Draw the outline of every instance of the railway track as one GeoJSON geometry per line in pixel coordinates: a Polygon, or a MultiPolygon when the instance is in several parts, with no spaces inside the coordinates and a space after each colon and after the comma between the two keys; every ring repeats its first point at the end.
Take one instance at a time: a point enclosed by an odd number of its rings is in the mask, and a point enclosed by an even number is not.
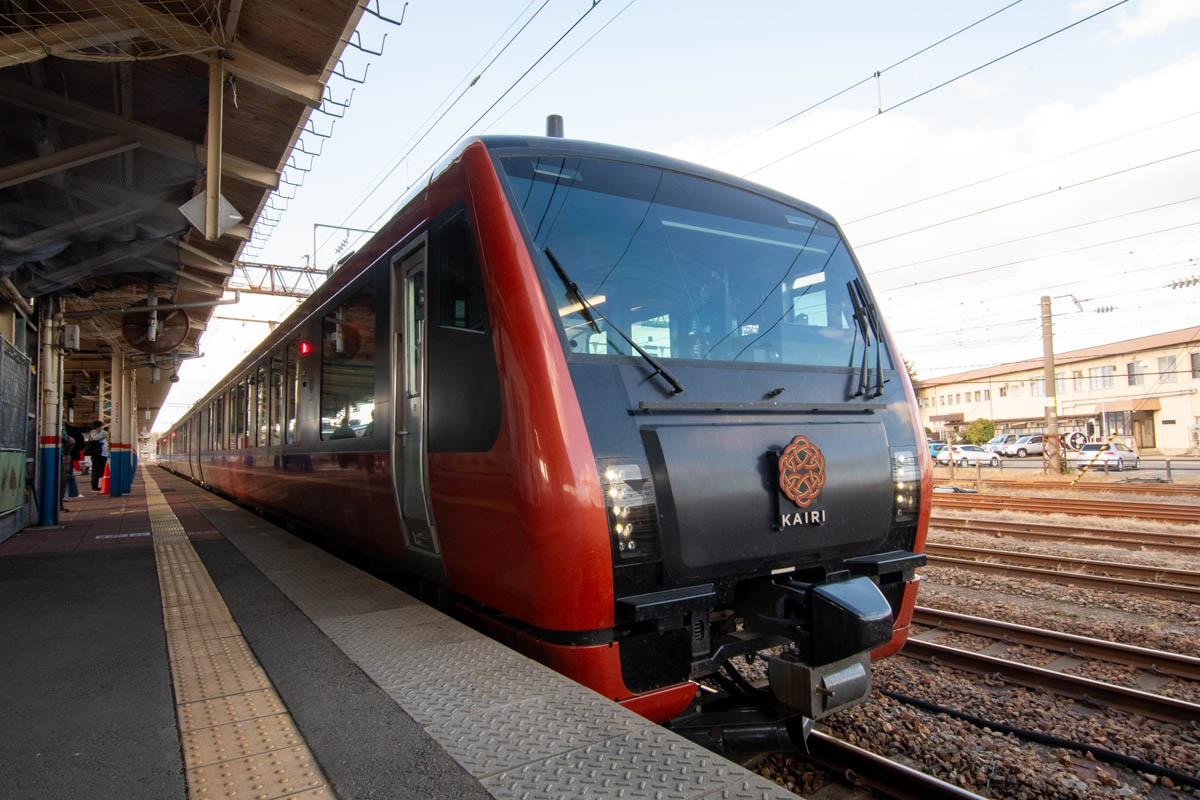
{"type": "MultiPolygon", "coordinates": [[[[1084,481],[1074,484],[1069,481],[1031,481],[992,479],[984,479],[984,486],[1011,489],[1037,490],[1041,489],[1089,491],[1187,496],[1200,496],[1200,484],[1189,485],[1185,484],[1143,482],[1145,483],[1084,481]]],[[[940,478],[935,480],[935,485],[952,485],[958,483],[975,485],[976,480],[959,478],[953,480],[940,478]]]]}
{"type": "Polygon", "coordinates": [[[1127,578],[1148,583],[1170,583],[1178,585],[1200,587],[1200,573],[1192,570],[1159,567],[1098,560],[964,546],[927,543],[926,554],[959,559],[996,559],[1011,564],[1038,567],[1060,571],[1098,573],[1127,578]]]}
{"type": "Polygon", "coordinates": [[[1079,676],[913,638],[909,638],[901,654],[910,657],[989,676],[999,676],[1012,683],[1034,689],[1045,689],[1060,695],[1103,708],[1114,708],[1134,714],[1152,718],[1189,728],[1200,716],[1200,705],[1131,688],[1102,682],[1079,676]]]}
{"type": "Polygon", "coordinates": [[[903,800],[983,800],[979,795],[821,732],[813,730],[807,738],[808,753],[805,758],[843,776],[852,785],[867,786],[889,797],[903,800]]]}
{"type": "Polygon", "coordinates": [[[914,611],[913,622],[937,629],[982,636],[1009,643],[1026,645],[1082,658],[1090,658],[1183,678],[1200,681],[1200,658],[1182,654],[1131,645],[954,612],[918,606],[914,611]]]}
{"type": "Polygon", "coordinates": [[[933,498],[934,508],[969,510],[1009,511],[1029,513],[1061,514],[1129,518],[1200,525],[1200,506],[1178,504],[1120,501],[1084,500],[1069,498],[1044,498],[1003,495],[954,494],[934,493],[933,498]]]}
{"type": "Polygon", "coordinates": [[[1066,572],[1049,568],[1020,566],[989,561],[933,555],[927,555],[927,562],[931,565],[940,565],[989,574],[995,574],[1072,586],[1080,586],[1162,598],[1181,602],[1200,603],[1200,587],[1194,586],[1144,581],[1078,572],[1066,572]]]}
{"type": "Polygon", "coordinates": [[[943,530],[989,534],[1034,540],[1066,541],[1117,546],[1135,549],[1152,548],[1171,552],[1200,553],[1200,536],[1163,532],[1151,532],[1096,528],[1080,528],[1069,526],[955,517],[935,516],[930,519],[931,527],[943,530]]]}

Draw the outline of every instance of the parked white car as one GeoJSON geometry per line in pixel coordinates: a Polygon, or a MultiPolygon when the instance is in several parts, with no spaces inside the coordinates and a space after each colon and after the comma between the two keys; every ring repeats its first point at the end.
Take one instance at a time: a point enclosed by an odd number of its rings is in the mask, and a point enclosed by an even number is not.
{"type": "Polygon", "coordinates": [[[945,465],[949,463],[952,449],[954,464],[961,466],[973,465],[980,463],[993,467],[998,467],[1002,461],[997,454],[987,451],[980,445],[955,445],[951,448],[944,448],[936,455],[939,463],[945,465]]]}
{"type": "Polygon", "coordinates": [[[1091,463],[1091,469],[1113,469],[1120,471],[1126,468],[1136,469],[1140,468],[1140,459],[1136,451],[1122,443],[1115,442],[1110,444],[1098,443],[1085,443],[1080,450],[1069,452],[1067,457],[1069,466],[1079,469],[1091,463]]]}
{"type": "Polygon", "coordinates": [[[1035,435],[1028,435],[1019,437],[1016,441],[1006,445],[1002,451],[1006,455],[1024,458],[1028,455],[1041,455],[1043,452],[1043,435],[1039,434],[1035,435]]]}

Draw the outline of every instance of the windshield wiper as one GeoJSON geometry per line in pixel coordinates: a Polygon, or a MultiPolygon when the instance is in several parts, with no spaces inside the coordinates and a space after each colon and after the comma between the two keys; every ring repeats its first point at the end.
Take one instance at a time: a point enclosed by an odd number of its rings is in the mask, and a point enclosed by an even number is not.
{"type": "Polygon", "coordinates": [[[594,309],[586,299],[576,283],[572,281],[550,248],[546,247],[544,252],[565,287],[579,305],[584,318],[597,333],[602,333],[596,321],[597,316],[607,322],[611,329],[623,339],[654,369],[654,373],[662,376],[673,388],[672,394],[676,395],[683,392],[685,388],[666,368],[627,335],[623,330],[594,309]]]}
{"type": "Polygon", "coordinates": [[[861,332],[864,342],[863,350],[860,362],[858,385],[851,395],[851,399],[864,396],[868,382],[867,375],[868,356],[870,347],[870,324],[864,307],[854,281],[848,281],[846,285],[853,309],[853,319],[856,324],[856,335],[861,332]]]}
{"type": "MultiPolygon", "coordinates": [[[[882,326],[873,303],[869,298],[859,279],[855,278],[852,282],[859,297],[861,307],[865,313],[868,322],[875,337],[876,348],[875,387],[871,397],[875,398],[883,395],[883,385],[885,381],[882,376],[882,326]]],[[[866,355],[864,351],[864,364],[866,355]]]]}

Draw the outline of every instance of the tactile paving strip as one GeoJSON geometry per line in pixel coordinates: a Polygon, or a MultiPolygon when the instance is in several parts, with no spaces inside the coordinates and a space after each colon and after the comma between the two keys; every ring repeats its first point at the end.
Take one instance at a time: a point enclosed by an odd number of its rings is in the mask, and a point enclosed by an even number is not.
{"type": "Polygon", "coordinates": [[[163,611],[189,794],[193,800],[252,798],[256,800],[330,800],[335,797],[289,714],[232,618],[220,594],[152,476],[143,469],[163,607],[163,611]]]}

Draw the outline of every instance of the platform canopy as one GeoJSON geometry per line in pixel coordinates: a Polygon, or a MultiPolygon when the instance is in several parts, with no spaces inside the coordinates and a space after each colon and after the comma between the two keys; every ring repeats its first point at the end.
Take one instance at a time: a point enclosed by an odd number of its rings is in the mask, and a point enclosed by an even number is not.
{"type": "Polygon", "coordinates": [[[67,358],[64,388],[96,391],[89,363],[102,367],[117,348],[138,368],[139,408],[157,411],[170,383],[148,381],[151,360],[167,375],[179,357],[192,355],[214,309],[209,303],[221,297],[306,125],[329,129],[324,117],[308,120],[326,96],[327,84],[364,10],[355,0],[296,3],[291,0],[0,0],[0,296],[26,310],[30,299],[52,296],[63,323],[80,325],[78,351],[67,358]],[[137,311],[152,297],[157,304],[186,306],[169,321],[163,311],[150,341],[142,330],[151,314],[137,311]],[[190,220],[179,208],[192,199],[190,220]]]}

